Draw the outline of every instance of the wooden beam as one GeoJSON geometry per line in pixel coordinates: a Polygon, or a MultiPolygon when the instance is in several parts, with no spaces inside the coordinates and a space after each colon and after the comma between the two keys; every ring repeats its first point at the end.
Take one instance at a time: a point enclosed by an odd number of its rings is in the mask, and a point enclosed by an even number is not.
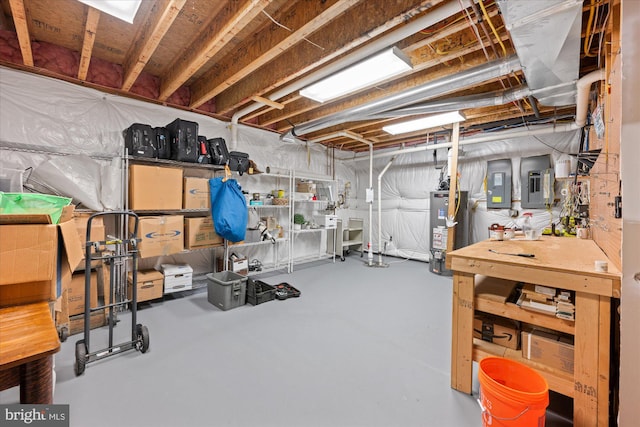
{"type": "Polygon", "coordinates": [[[0,30],[11,31],[15,32],[15,27],[12,26],[12,23],[2,11],[0,11],[0,30]]]}
{"type": "Polygon", "coordinates": [[[276,102],[266,98],[259,96],[255,96],[251,99],[255,102],[261,103],[276,109],[281,110],[284,108],[284,104],[276,102]]]}
{"type": "Polygon", "coordinates": [[[11,10],[22,55],[24,65],[33,67],[34,65],[29,32],[25,8],[24,5],[23,0],[9,0],[11,10]]]}
{"type": "Polygon", "coordinates": [[[84,34],[83,42],[78,72],[78,79],[84,81],[86,79],[91,58],[99,21],[100,17],[100,12],[95,8],[88,6],[84,34]]]}
{"type": "Polygon", "coordinates": [[[133,85],[171,26],[186,2],[186,0],[162,0],[154,3],[150,15],[138,32],[123,64],[124,73],[122,89],[128,91],[133,85]]]}
{"type": "Polygon", "coordinates": [[[376,2],[362,1],[335,19],[329,22],[320,30],[312,34],[310,38],[317,46],[306,43],[299,43],[283,55],[281,60],[273,67],[263,67],[216,97],[216,106],[219,113],[225,114],[245,103],[254,95],[263,95],[327,64],[331,61],[355,49],[387,31],[396,27],[442,2],[444,0],[422,0],[407,8],[406,2],[387,2],[383,8],[376,2]]]}
{"type": "Polygon", "coordinates": [[[298,43],[303,42],[313,33],[318,30],[361,0],[327,0],[323,2],[298,2],[281,17],[277,19],[279,24],[273,23],[266,29],[256,34],[247,42],[237,48],[215,67],[208,72],[192,85],[192,94],[191,107],[198,107],[207,101],[274,59],[291,48],[298,43]]]}
{"type": "MultiPolygon", "coordinates": [[[[458,184],[457,175],[458,154],[459,148],[460,122],[453,123],[452,142],[450,164],[446,165],[451,169],[449,196],[448,213],[447,211],[448,218],[454,221],[457,211],[458,204],[462,200],[456,200],[458,184]]],[[[456,227],[454,226],[448,227],[447,240],[447,252],[451,252],[454,248],[456,227]]]]}
{"type": "Polygon", "coordinates": [[[242,2],[238,1],[229,2],[225,10],[202,34],[201,42],[186,52],[173,63],[167,76],[162,79],[159,100],[164,101],[202,67],[260,13],[267,7],[272,0],[250,0],[242,2]]]}

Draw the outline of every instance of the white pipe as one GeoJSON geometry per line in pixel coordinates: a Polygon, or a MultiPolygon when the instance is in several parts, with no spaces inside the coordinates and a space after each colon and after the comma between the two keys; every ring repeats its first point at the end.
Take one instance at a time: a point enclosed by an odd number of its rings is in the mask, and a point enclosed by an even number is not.
{"type": "MultiPolygon", "coordinates": [[[[383,169],[378,176],[378,244],[379,256],[378,265],[382,266],[382,247],[381,226],[382,218],[381,213],[382,215],[381,200],[381,184],[382,176],[384,175],[395,159],[394,155],[383,169]]],[[[372,254],[372,248],[370,248],[369,253],[372,254]]]]}
{"type": "MultiPolygon", "coordinates": [[[[534,128],[514,130],[507,130],[499,132],[494,132],[482,135],[469,137],[470,138],[460,139],[460,146],[506,139],[516,138],[526,136],[541,135],[555,133],[567,132],[580,129],[575,123],[563,124],[537,126],[534,128]]],[[[380,152],[372,157],[377,158],[381,158],[393,156],[443,148],[448,148],[452,147],[452,143],[441,143],[437,144],[423,145],[416,147],[407,148],[384,152],[380,152]]],[[[337,159],[340,160],[348,160],[361,161],[365,159],[364,155],[356,158],[337,159]]]]}
{"type": "MultiPolygon", "coordinates": [[[[404,24],[397,30],[383,36],[368,44],[354,53],[336,61],[327,66],[320,69],[269,95],[267,99],[275,101],[296,91],[312,83],[338,71],[375,53],[384,48],[389,46],[414,34],[461,11],[461,2],[449,2],[408,24],[404,24]]],[[[230,122],[231,132],[231,139],[230,146],[234,148],[237,144],[237,127],[240,118],[255,111],[265,104],[255,102],[234,113],[230,122]]],[[[470,7],[471,0],[462,0],[464,7],[470,7]]]]}
{"type": "MultiPolygon", "coordinates": [[[[365,144],[369,146],[369,189],[373,190],[373,142],[367,140],[361,136],[353,132],[347,131],[339,131],[337,132],[325,135],[316,139],[310,140],[307,142],[320,142],[337,137],[346,137],[365,144]]],[[[369,222],[368,259],[369,265],[372,265],[373,258],[371,238],[372,234],[373,200],[369,205],[369,222]]]]}
{"type": "Polygon", "coordinates": [[[594,83],[603,80],[606,78],[604,69],[598,69],[584,76],[577,81],[576,86],[577,90],[576,101],[576,115],[575,124],[580,128],[586,124],[590,87],[594,83]]]}

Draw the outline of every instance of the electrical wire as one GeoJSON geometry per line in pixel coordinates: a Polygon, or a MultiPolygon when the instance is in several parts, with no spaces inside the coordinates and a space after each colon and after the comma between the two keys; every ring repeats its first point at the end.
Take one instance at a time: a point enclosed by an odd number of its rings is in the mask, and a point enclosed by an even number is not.
{"type": "Polygon", "coordinates": [[[485,47],[483,42],[476,25],[473,21],[469,13],[462,3],[462,0],[458,0],[462,10],[464,13],[482,49],[484,53],[487,60],[491,60],[488,53],[485,47]]]}
{"type": "MultiPolygon", "coordinates": [[[[282,28],[287,30],[292,33],[294,32],[293,30],[284,25],[280,23],[271,16],[266,11],[262,10],[262,13],[268,17],[273,23],[282,28]]],[[[323,47],[311,41],[305,37],[303,37],[303,39],[312,45],[322,50],[326,50],[323,47]]]]}
{"type": "Polygon", "coordinates": [[[483,2],[483,0],[479,0],[479,4],[483,12],[483,14],[492,31],[496,37],[498,42],[501,47],[503,51],[503,56],[506,57],[507,55],[506,47],[504,45],[498,33],[491,20],[483,2]]]}
{"type": "Polygon", "coordinates": [[[591,30],[591,26],[593,21],[595,9],[595,0],[591,0],[590,5],[589,17],[587,22],[586,31],[583,44],[583,49],[584,55],[588,57],[593,55],[589,55],[589,39],[591,30]]]}
{"type": "Polygon", "coordinates": [[[598,51],[598,68],[601,68],[602,50],[602,46],[604,38],[605,38],[606,30],[611,11],[611,6],[609,3],[607,6],[607,14],[604,21],[602,26],[602,30],[600,33],[600,37],[598,51]]]}

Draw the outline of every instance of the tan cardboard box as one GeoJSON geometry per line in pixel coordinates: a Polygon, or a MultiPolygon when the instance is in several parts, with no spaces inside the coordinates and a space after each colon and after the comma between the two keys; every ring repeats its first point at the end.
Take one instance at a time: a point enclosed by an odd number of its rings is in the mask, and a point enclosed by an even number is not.
{"type": "Polygon", "coordinates": [[[519,346],[520,331],[518,322],[503,318],[480,313],[476,313],[474,317],[473,330],[473,337],[509,348],[517,350],[519,346]]]}
{"type": "Polygon", "coordinates": [[[43,301],[55,301],[71,278],[71,274],[82,258],[78,237],[73,221],[66,221],[57,225],[49,224],[22,224],[0,225],[0,307],[43,301]],[[60,260],[60,270],[57,269],[58,259],[60,260]]]}
{"type": "Polygon", "coordinates": [[[296,192],[305,193],[310,193],[315,194],[316,192],[316,183],[303,182],[296,184],[296,192]]]}
{"type": "Polygon", "coordinates": [[[62,295],[58,297],[54,305],[55,319],[55,323],[57,327],[66,326],[68,329],[69,325],[69,316],[68,293],[68,287],[62,290],[62,295]]]}
{"type": "MultiPolygon", "coordinates": [[[[76,227],[80,244],[80,249],[83,256],[77,268],[81,269],[85,268],[84,256],[86,253],[86,239],[88,220],[91,215],[92,214],[75,212],[73,219],[76,227]]],[[[91,230],[90,237],[91,241],[101,241],[105,240],[106,232],[103,217],[99,216],[92,219],[91,230]]],[[[95,261],[93,267],[99,264],[95,261]]]]}
{"type": "Polygon", "coordinates": [[[183,209],[206,209],[210,208],[210,202],[209,179],[203,178],[185,177],[183,185],[183,209]]]}
{"type": "MultiPolygon", "coordinates": [[[[154,270],[140,270],[137,274],[137,301],[140,302],[161,298],[163,295],[163,281],[164,277],[161,271],[154,270]]],[[[128,275],[128,298],[132,300],[132,274],[131,271],[128,275]]]]}
{"type": "Polygon", "coordinates": [[[176,168],[141,165],[130,165],[129,174],[129,207],[134,210],[182,209],[182,197],[183,173],[182,169],[176,168]]]}
{"type": "Polygon", "coordinates": [[[538,330],[531,331],[522,331],[522,356],[526,359],[542,363],[547,366],[569,373],[573,374],[574,370],[574,347],[570,337],[555,333],[538,330]]]}
{"type": "MultiPolygon", "coordinates": [[[[83,314],[85,306],[85,272],[73,274],[71,281],[68,288],[68,310],[69,316],[83,314]]],[[[98,275],[96,271],[91,271],[91,282],[90,307],[94,308],[98,306],[98,275]]]]}
{"type": "Polygon", "coordinates": [[[167,255],[178,253],[184,251],[184,239],[183,235],[184,227],[184,217],[181,215],[168,215],[166,216],[147,216],[139,218],[138,230],[138,234],[141,240],[138,246],[140,257],[144,258],[167,255]]]}
{"type": "Polygon", "coordinates": [[[188,249],[203,247],[218,246],[223,244],[223,238],[216,234],[214,225],[211,216],[205,217],[185,218],[185,247],[188,249]]]}

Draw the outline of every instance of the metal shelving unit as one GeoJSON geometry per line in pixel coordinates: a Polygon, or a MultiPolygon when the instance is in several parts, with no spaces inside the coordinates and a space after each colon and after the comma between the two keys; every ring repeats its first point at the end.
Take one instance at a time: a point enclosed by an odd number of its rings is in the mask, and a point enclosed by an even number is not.
{"type": "MultiPolygon", "coordinates": [[[[129,166],[132,164],[138,164],[173,167],[178,167],[184,170],[189,169],[195,169],[203,171],[210,171],[214,176],[217,171],[224,170],[223,166],[207,164],[202,164],[176,161],[167,159],[162,159],[134,156],[129,155],[125,153],[122,158],[122,172],[121,183],[122,205],[125,210],[129,210],[129,166]]],[[[210,209],[205,208],[201,209],[176,209],[170,210],[164,209],[142,210],[135,210],[136,213],[150,215],[160,215],[165,214],[170,215],[201,216],[210,212],[210,209]]],[[[191,290],[206,287],[206,274],[193,275],[191,290]]],[[[207,251],[214,251],[221,246],[206,246],[208,247],[185,249],[177,254],[186,254],[207,251]]],[[[215,271],[215,258],[212,263],[213,267],[211,271],[215,271]]],[[[122,224],[127,232],[128,224],[122,224]]]]}
{"type": "Polygon", "coordinates": [[[313,181],[317,183],[322,183],[330,187],[335,187],[335,179],[299,174],[292,172],[290,204],[292,208],[291,223],[291,237],[290,242],[291,248],[290,271],[292,272],[295,265],[319,260],[331,257],[335,259],[335,251],[333,247],[323,251],[322,243],[328,241],[324,236],[328,233],[335,233],[335,228],[318,228],[294,230],[293,214],[298,213],[297,209],[304,211],[311,216],[325,210],[332,200],[295,200],[295,190],[299,181],[304,180],[313,181]],[[296,242],[300,242],[303,237],[304,239],[313,234],[317,234],[313,238],[317,239],[318,253],[300,256],[296,257],[296,242]]]}
{"type": "MultiPolygon", "coordinates": [[[[267,213],[271,212],[276,214],[280,224],[284,226],[283,231],[285,237],[280,238],[276,237],[275,248],[271,251],[272,257],[271,262],[265,262],[261,260],[263,268],[259,271],[250,271],[250,275],[257,274],[284,269],[288,272],[291,272],[290,266],[291,250],[290,242],[291,230],[292,207],[291,199],[287,205],[264,204],[260,205],[248,205],[246,209],[253,209],[260,213],[260,217],[267,213]],[[286,252],[283,260],[279,255],[279,247],[284,245],[286,252]]],[[[286,173],[262,173],[250,175],[243,175],[243,180],[259,178],[266,178],[270,180],[276,179],[276,187],[280,187],[280,179],[284,182],[290,196],[292,193],[292,172],[288,169],[286,173]]],[[[234,244],[233,247],[248,247],[272,244],[270,241],[260,241],[256,242],[246,242],[238,244],[234,244]]],[[[247,224],[250,226],[255,226],[255,224],[247,224]]]]}

